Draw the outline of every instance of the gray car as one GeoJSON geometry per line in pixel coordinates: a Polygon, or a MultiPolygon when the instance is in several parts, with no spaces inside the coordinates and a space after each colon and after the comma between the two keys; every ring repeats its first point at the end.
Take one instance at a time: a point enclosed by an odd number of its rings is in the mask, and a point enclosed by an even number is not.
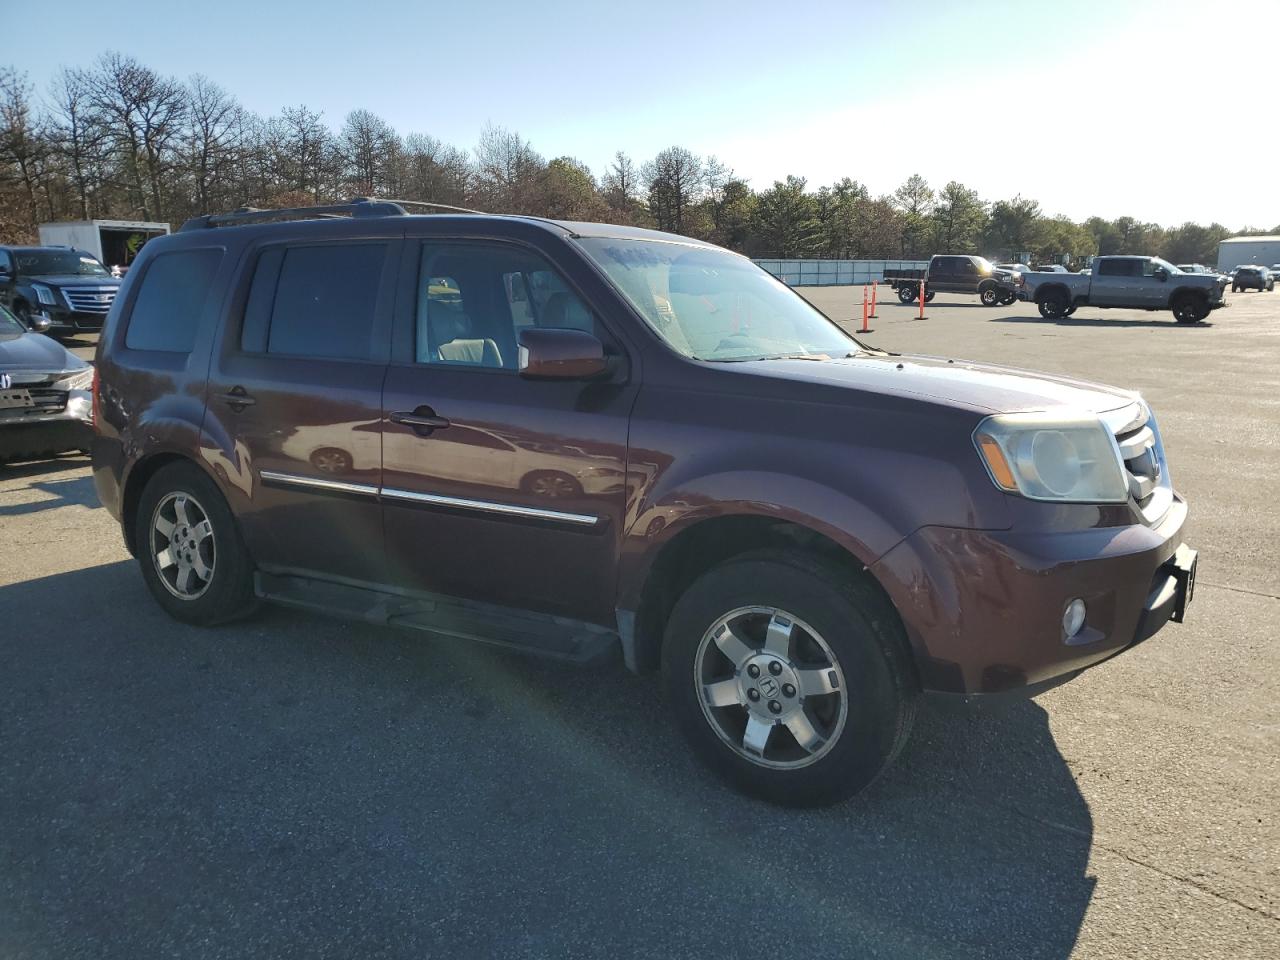
{"type": "Polygon", "coordinates": [[[70,451],[87,450],[91,441],[93,367],[47,336],[29,330],[4,308],[0,306],[0,461],[35,458],[70,451]]]}
{"type": "Polygon", "coordinates": [[[1156,257],[1122,256],[1095,257],[1089,274],[1033,272],[1021,274],[1018,295],[1020,300],[1036,303],[1042,316],[1049,320],[1069,316],[1078,306],[1155,310],[1170,310],[1179,323],[1194,323],[1205,319],[1211,311],[1223,307],[1224,280],[1215,276],[1183,273],[1168,262],[1156,257]]]}

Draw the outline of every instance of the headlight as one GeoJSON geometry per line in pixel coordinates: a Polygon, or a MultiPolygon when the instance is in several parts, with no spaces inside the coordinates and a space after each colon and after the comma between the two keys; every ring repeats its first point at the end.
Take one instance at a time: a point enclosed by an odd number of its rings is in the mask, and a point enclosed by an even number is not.
{"type": "Polygon", "coordinates": [[[974,434],[974,442],[992,480],[999,488],[1034,500],[1087,503],[1122,503],[1128,500],[1128,484],[1114,438],[1097,416],[1065,417],[1044,413],[994,415],[981,422],[974,434]]]}
{"type": "Polygon", "coordinates": [[[40,304],[51,306],[57,306],[57,301],[51,288],[38,284],[33,284],[32,288],[40,304]]]}
{"type": "Polygon", "coordinates": [[[83,370],[74,373],[58,381],[54,385],[55,389],[64,390],[87,390],[91,388],[93,380],[93,367],[88,367],[83,370]]]}

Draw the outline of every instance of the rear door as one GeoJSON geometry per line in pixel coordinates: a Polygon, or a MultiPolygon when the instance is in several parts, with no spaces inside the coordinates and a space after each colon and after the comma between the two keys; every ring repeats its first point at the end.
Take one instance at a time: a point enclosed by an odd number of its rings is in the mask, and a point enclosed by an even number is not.
{"type": "Polygon", "coordinates": [[[625,350],[560,267],[531,247],[500,241],[441,238],[405,242],[395,344],[385,390],[383,503],[390,578],[402,587],[607,624],[612,621],[621,526],[626,504],[625,480],[628,420],[636,390],[625,350]],[[574,328],[594,333],[615,357],[615,375],[595,382],[526,380],[517,373],[518,332],[526,326],[574,328]]]}
{"type": "Polygon", "coordinates": [[[1137,276],[1141,270],[1141,262],[1139,258],[1125,257],[1106,257],[1096,261],[1090,276],[1089,299],[1092,304],[1103,306],[1117,306],[1129,303],[1137,296],[1137,276]]]}
{"type": "Polygon", "coordinates": [[[321,242],[260,243],[246,257],[240,294],[216,348],[209,381],[205,431],[218,446],[208,457],[229,498],[236,501],[248,547],[261,568],[378,583],[384,579],[384,549],[378,491],[381,480],[381,390],[387,366],[399,239],[352,237],[321,242]]]}
{"type": "Polygon", "coordinates": [[[953,289],[955,278],[954,258],[949,256],[936,256],[930,263],[927,283],[929,288],[933,292],[948,292],[953,289]]]}

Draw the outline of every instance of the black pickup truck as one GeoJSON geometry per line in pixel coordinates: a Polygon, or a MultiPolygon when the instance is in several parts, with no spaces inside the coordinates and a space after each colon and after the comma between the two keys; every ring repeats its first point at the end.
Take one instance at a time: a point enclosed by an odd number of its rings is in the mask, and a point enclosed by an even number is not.
{"type": "Polygon", "coordinates": [[[976,293],[985,306],[1008,305],[1017,299],[1015,278],[1012,273],[998,269],[983,257],[968,255],[933,255],[925,269],[890,269],[885,271],[883,282],[895,287],[901,303],[909,303],[918,299],[920,280],[925,280],[925,302],[931,301],[937,292],[976,293]]]}

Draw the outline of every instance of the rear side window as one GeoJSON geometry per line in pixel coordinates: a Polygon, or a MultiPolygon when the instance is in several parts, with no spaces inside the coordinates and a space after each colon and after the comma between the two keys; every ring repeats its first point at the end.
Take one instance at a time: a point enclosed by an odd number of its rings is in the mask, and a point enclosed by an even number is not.
{"type": "Polygon", "coordinates": [[[259,257],[246,303],[240,346],[247,352],[343,359],[367,360],[375,357],[374,320],[388,245],[380,243],[351,243],[266,249],[259,257]]]}
{"type": "Polygon", "coordinates": [[[1099,262],[1098,274],[1106,276],[1134,276],[1137,272],[1138,261],[1126,259],[1109,259],[1099,262]]]}
{"type": "Polygon", "coordinates": [[[182,353],[189,353],[193,347],[199,322],[212,281],[223,257],[223,251],[215,249],[201,249],[161,254],[154,258],[147,267],[131,311],[124,343],[130,349],[182,353]]]}

